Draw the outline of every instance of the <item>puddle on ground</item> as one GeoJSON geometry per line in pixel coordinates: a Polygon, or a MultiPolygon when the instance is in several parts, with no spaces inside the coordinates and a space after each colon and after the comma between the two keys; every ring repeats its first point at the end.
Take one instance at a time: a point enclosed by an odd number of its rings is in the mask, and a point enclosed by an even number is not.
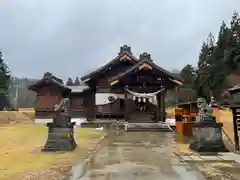
{"type": "Polygon", "coordinates": [[[176,142],[176,138],[175,133],[163,132],[131,132],[119,131],[118,133],[110,131],[108,137],[103,144],[102,148],[97,153],[92,160],[84,176],[77,180],[124,180],[128,179],[135,180],[185,180],[204,180],[203,176],[191,168],[189,165],[181,163],[179,158],[172,153],[172,144],[176,142]]]}

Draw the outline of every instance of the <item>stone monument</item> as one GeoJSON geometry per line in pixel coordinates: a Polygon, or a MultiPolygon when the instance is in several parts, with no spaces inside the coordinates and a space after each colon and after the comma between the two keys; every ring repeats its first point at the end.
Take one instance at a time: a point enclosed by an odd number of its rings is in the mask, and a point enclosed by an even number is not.
{"type": "Polygon", "coordinates": [[[74,128],[75,122],[71,122],[71,118],[69,115],[69,99],[67,98],[63,98],[59,105],[55,105],[55,109],[54,107],[55,114],[53,118],[53,122],[51,123],[47,123],[48,129],[48,135],[46,143],[42,151],[70,151],[74,150],[77,146],[77,145],[74,139],[74,128]]]}
{"type": "Polygon", "coordinates": [[[213,115],[213,110],[210,103],[210,105],[209,106],[204,98],[198,98],[197,102],[198,110],[197,122],[193,125],[193,139],[190,145],[190,149],[199,152],[213,153],[220,152],[226,152],[228,151],[225,146],[222,137],[222,128],[223,124],[222,123],[218,123],[213,115]]]}

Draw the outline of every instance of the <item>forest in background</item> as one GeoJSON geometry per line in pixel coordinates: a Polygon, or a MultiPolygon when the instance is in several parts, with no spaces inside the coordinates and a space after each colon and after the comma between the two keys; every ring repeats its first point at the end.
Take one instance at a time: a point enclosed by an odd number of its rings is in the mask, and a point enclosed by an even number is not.
{"type": "Polygon", "coordinates": [[[200,96],[205,97],[208,99],[213,95],[217,100],[222,102],[230,100],[230,95],[228,92],[228,88],[240,83],[240,66],[239,68],[240,60],[240,18],[238,13],[234,12],[231,20],[229,25],[223,21],[219,29],[218,37],[214,37],[211,32],[202,45],[196,67],[188,63],[180,72],[180,76],[185,80],[183,87],[176,89],[179,102],[188,101],[194,100],[200,96]]]}
{"type": "MultiPolygon", "coordinates": [[[[8,98],[10,102],[11,106],[18,108],[32,108],[35,106],[36,94],[35,92],[28,90],[28,87],[38,81],[40,79],[36,79],[20,78],[12,77],[10,81],[8,92],[8,98]]],[[[80,85],[81,83],[80,79],[77,77],[76,77],[74,82],[72,79],[73,78],[68,78],[68,80],[66,83],[67,87],[68,86],[80,85]]]]}
{"type": "MultiPolygon", "coordinates": [[[[230,24],[224,22],[220,25],[218,37],[214,37],[211,32],[203,43],[199,53],[199,57],[197,60],[197,66],[189,64],[185,65],[182,70],[178,71],[174,70],[174,74],[181,77],[185,82],[183,86],[168,92],[166,99],[168,104],[172,104],[195,100],[199,95],[208,98],[212,95],[219,101],[227,101],[230,97],[228,92],[228,88],[240,83],[240,69],[239,65],[240,59],[240,18],[238,13],[234,11],[230,24]]],[[[34,107],[36,97],[35,93],[28,90],[28,86],[38,80],[36,79],[20,78],[12,77],[9,69],[4,62],[2,54],[0,51],[0,82],[1,86],[0,97],[1,105],[0,109],[7,106],[27,108],[34,107]]],[[[82,83],[80,81],[77,77],[74,82],[70,77],[66,83],[68,85],[78,85],[82,83]]]]}

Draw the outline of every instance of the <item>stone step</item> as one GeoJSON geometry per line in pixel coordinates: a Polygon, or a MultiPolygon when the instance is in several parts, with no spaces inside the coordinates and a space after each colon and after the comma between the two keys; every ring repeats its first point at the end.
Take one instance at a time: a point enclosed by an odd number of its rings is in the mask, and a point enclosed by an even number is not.
{"type": "Polygon", "coordinates": [[[160,132],[158,131],[163,132],[171,132],[171,130],[169,129],[156,129],[146,128],[148,129],[144,128],[129,128],[125,130],[128,131],[155,131],[160,132]]]}
{"type": "Polygon", "coordinates": [[[128,131],[162,131],[167,132],[172,131],[172,128],[169,126],[164,124],[150,123],[127,123],[129,124],[125,124],[125,130],[128,131]]]}

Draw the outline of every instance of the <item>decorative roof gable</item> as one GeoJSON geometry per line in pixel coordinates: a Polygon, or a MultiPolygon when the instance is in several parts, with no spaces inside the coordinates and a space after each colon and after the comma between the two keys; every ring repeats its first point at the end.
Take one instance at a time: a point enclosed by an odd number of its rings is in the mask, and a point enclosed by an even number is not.
{"type": "Polygon", "coordinates": [[[151,55],[147,53],[142,53],[139,58],[140,59],[137,64],[136,64],[124,72],[113,77],[114,78],[109,79],[110,84],[113,85],[118,83],[120,79],[128,74],[136,71],[140,71],[145,69],[149,70],[153,70],[153,69],[158,71],[166,75],[164,76],[168,77],[169,81],[171,81],[176,84],[181,85],[183,84],[183,80],[166,70],[162,68],[155,64],[151,58],[151,55]]]}
{"type": "Polygon", "coordinates": [[[103,73],[108,69],[112,67],[122,61],[128,61],[132,63],[132,64],[136,64],[138,60],[132,55],[131,48],[130,46],[125,45],[121,47],[120,48],[120,52],[119,52],[117,57],[116,57],[105,65],[90,73],[82,77],[81,80],[86,83],[92,79],[96,76],[103,73]]]}

